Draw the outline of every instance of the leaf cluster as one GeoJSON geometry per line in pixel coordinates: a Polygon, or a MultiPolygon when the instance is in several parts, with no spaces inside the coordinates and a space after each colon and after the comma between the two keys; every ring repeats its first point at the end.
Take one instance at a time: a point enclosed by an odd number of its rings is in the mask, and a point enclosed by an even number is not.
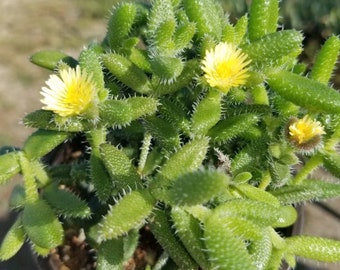
{"type": "Polygon", "coordinates": [[[98,254],[97,269],[121,269],[139,244],[139,231],[148,227],[160,244],[162,254],[149,262],[149,269],[224,269],[278,269],[284,259],[293,268],[296,256],[327,262],[340,262],[340,241],[309,236],[280,236],[279,230],[293,225],[298,217],[294,205],[307,201],[335,198],[340,196],[340,184],[309,178],[310,172],[323,165],[337,180],[340,176],[340,157],[335,147],[340,142],[340,94],[328,84],[340,49],[340,40],[335,36],[329,38],[319,52],[311,72],[306,75],[306,67],[296,60],[302,49],[303,34],[295,30],[276,30],[279,11],[277,0],[253,0],[248,15],[244,15],[234,25],[229,22],[221,6],[213,0],[153,0],[150,5],[124,2],[113,7],[108,23],[107,34],[102,42],[90,44],[80,52],[78,60],[59,52],[47,51],[36,53],[31,59],[33,63],[51,70],[78,65],[87,71],[98,89],[98,110],[96,119],[77,116],[64,118],[50,111],[38,110],[27,115],[23,121],[25,125],[38,129],[26,141],[22,149],[4,148],[0,156],[0,184],[5,183],[18,173],[23,174],[24,184],[14,189],[10,203],[12,208],[19,212],[18,218],[5,237],[0,248],[0,260],[6,260],[15,255],[27,238],[38,255],[46,256],[50,250],[63,243],[64,231],[69,226],[84,230],[87,240],[98,254]],[[229,42],[242,49],[251,61],[247,85],[233,88],[226,96],[205,82],[200,65],[206,51],[221,42],[229,42]],[[300,117],[308,113],[323,124],[326,133],[320,146],[311,151],[300,149],[286,139],[286,126],[291,117],[300,117]],[[46,162],[52,154],[54,162],[46,162]]]}

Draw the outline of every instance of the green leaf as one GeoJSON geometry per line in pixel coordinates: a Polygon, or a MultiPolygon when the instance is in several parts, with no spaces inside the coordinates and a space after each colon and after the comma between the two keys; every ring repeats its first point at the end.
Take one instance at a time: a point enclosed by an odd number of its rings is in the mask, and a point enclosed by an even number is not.
{"type": "Polygon", "coordinates": [[[211,140],[217,143],[221,143],[225,141],[230,140],[240,135],[248,130],[250,126],[254,125],[258,122],[259,118],[256,114],[250,114],[246,113],[248,114],[243,114],[231,117],[224,120],[219,121],[215,126],[210,129],[207,135],[213,139],[211,140]]]}
{"type": "Polygon", "coordinates": [[[166,98],[162,98],[160,101],[161,105],[159,108],[159,112],[168,122],[172,126],[178,130],[180,130],[186,133],[187,134],[189,134],[190,128],[189,120],[188,119],[186,109],[185,109],[183,104],[174,100],[172,100],[167,97],[166,98]]]}
{"type": "Polygon", "coordinates": [[[202,99],[194,109],[191,119],[192,124],[191,129],[192,136],[199,135],[206,135],[210,128],[211,128],[220,120],[221,116],[221,105],[222,93],[213,89],[210,89],[206,96],[202,99]]]}
{"type": "Polygon", "coordinates": [[[82,121],[78,118],[72,117],[68,118],[65,122],[65,118],[61,119],[51,111],[41,110],[37,110],[25,116],[23,120],[24,125],[28,127],[43,129],[48,130],[60,131],[73,132],[79,132],[87,129],[89,124],[84,121],[82,121]]]}
{"type": "Polygon", "coordinates": [[[39,129],[30,136],[26,141],[24,145],[23,150],[26,154],[29,159],[37,159],[42,157],[51,151],[57,146],[65,141],[69,137],[69,133],[58,131],[47,130],[39,129]]]}
{"type": "Polygon", "coordinates": [[[192,59],[194,60],[188,60],[185,64],[181,73],[176,79],[175,81],[167,83],[167,84],[162,83],[160,78],[156,79],[153,78],[152,83],[154,90],[156,95],[163,95],[173,93],[180,90],[181,89],[189,86],[192,81],[193,83],[195,75],[198,73],[199,67],[200,69],[198,60],[192,59]]]}
{"type": "Polygon", "coordinates": [[[219,219],[226,220],[231,216],[243,217],[250,220],[256,224],[263,226],[286,227],[292,224],[296,221],[297,216],[296,211],[293,207],[289,206],[283,206],[277,207],[270,204],[258,201],[243,199],[236,199],[234,200],[228,201],[216,207],[214,211],[216,215],[218,215],[219,219]]]}
{"type": "Polygon", "coordinates": [[[274,195],[282,204],[290,205],[291,204],[301,203],[306,201],[328,199],[333,198],[340,197],[340,184],[330,183],[321,180],[307,179],[303,181],[298,185],[290,185],[278,188],[270,191],[270,193],[274,195]]]}
{"type": "Polygon", "coordinates": [[[253,0],[250,6],[250,10],[249,14],[250,14],[248,30],[249,34],[249,40],[255,40],[265,35],[276,31],[277,27],[279,12],[279,0],[253,0]]]}
{"type": "Polygon", "coordinates": [[[87,74],[91,76],[91,81],[96,85],[97,89],[97,91],[103,90],[104,88],[104,77],[98,53],[94,50],[97,48],[92,48],[90,47],[82,51],[79,57],[79,64],[81,68],[86,70],[87,74]]]}
{"type": "Polygon", "coordinates": [[[93,184],[96,191],[96,195],[97,195],[100,201],[104,202],[108,200],[112,193],[114,187],[113,182],[100,156],[100,155],[99,151],[92,151],[90,159],[90,172],[91,180],[93,184]]]}
{"type": "Polygon", "coordinates": [[[179,207],[173,207],[171,211],[171,216],[174,223],[176,229],[176,233],[180,238],[183,244],[187,250],[194,259],[200,266],[203,269],[211,269],[210,264],[204,252],[205,247],[202,240],[203,234],[202,228],[199,220],[195,218],[190,214],[181,208],[179,207]]]}
{"type": "Polygon", "coordinates": [[[223,22],[221,11],[214,1],[210,0],[184,0],[183,3],[184,8],[191,22],[196,22],[196,33],[199,39],[203,37],[204,35],[208,34],[213,36],[217,41],[220,40],[222,33],[222,20],[223,22]]]}
{"type": "Polygon", "coordinates": [[[245,15],[238,19],[238,20],[234,28],[235,29],[234,40],[234,44],[239,45],[242,41],[242,40],[246,34],[247,29],[248,25],[248,19],[247,15],[245,15]]]}
{"type": "Polygon", "coordinates": [[[142,70],[147,73],[151,73],[151,67],[147,54],[146,50],[136,49],[138,48],[132,48],[129,55],[129,60],[142,70]]]}
{"type": "Polygon", "coordinates": [[[150,62],[153,73],[159,77],[160,77],[161,81],[166,84],[171,83],[182,73],[184,66],[184,65],[181,59],[175,57],[157,56],[152,58],[150,62]]]}
{"type": "Polygon", "coordinates": [[[302,236],[295,236],[289,237],[285,239],[287,250],[286,252],[295,255],[314,260],[325,262],[340,262],[340,241],[325,238],[309,236],[305,236],[301,235],[302,236]]]}
{"type": "Polygon", "coordinates": [[[187,251],[183,246],[175,235],[172,229],[172,226],[169,220],[167,213],[163,210],[156,210],[149,225],[152,232],[157,240],[168,254],[169,254],[172,260],[182,269],[197,269],[197,265],[190,256],[187,251]]]}
{"type": "Polygon", "coordinates": [[[326,169],[332,174],[336,177],[340,178],[340,156],[338,153],[334,152],[335,153],[327,153],[323,155],[323,164],[326,169]]]}
{"type": "Polygon", "coordinates": [[[24,209],[22,219],[24,229],[27,235],[32,242],[36,245],[43,248],[51,249],[61,244],[63,240],[63,231],[62,226],[55,214],[45,201],[41,200],[37,200],[37,201],[26,204],[24,209]]]}
{"type": "Polygon", "coordinates": [[[249,248],[248,248],[254,262],[258,270],[262,270],[269,269],[271,268],[267,268],[272,252],[273,246],[271,240],[270,228],[264,228],[260,230],[261,234],[261,238],[253,241],[250,244],[249,248]]]}
{"type": "Polygon", "coordinates": [[[130,188],[134,189],[141,185],[141,180],[134,165],[132,165],[131,161],[126,155],[123,151],[112,145],[108,144],[100,144],[100,155],[103,162],[106,168],[110,175],[115,186],[118,190],[130,188]]]}
{"type": "Polygon", "coordinates": [[[130,33],[132,29],[133,24],[135,20],[137,11],[136,5],[132,3],[123,3],[122,3],[115,7],[114,7],[111,15],[109,19],[108,26],[107,38],[108,38],[109,45],[112,51],[117,51],[121,49],[122,43],[126,40],[130,33]]]}
{"type": "Polygon", "coordinates": [[[11,209],[20,209],[24,207],[25,203],[25,189],[23,185],[18,184],[13,188],[9,201],[9,205],[11,209]]]}
{"type": "Polygon", "coordinates": [[[123,239],[124,238],[120,237],[118,238],[109,240],[101,243],[98,248],[97,270],[108,270],[106,269],[114,270],[118,270],[123,269],[124,252],[123,247],[123,239]]]}
{"type": "Polygon", "coordinates": [[[22,221],[20,215],[15,222],[11,227],[5,236],[5,237],[2,242],[0,248],[0,261],[4,261],[9,259],[15,255],[20,249],[24,243],[25,241],[25,233],[22,225],[22,221]]]}
{"type": "Polygon", "coordinates": [[[175,32],[173,37],[176,51],[180,51],[189,46],[190,42],[192,39],[196,31],[196,28],[195,23],[191,22],[187,22],[183,24],[178,26],[175,32]]]}
{"type": "Polygon", "coordinates": [[[17,152],[9,152],[0,156],[0,165],[1,163],[0,170],[0,185],[5,183],[13,177],[18,173],[20,172],[20,165],[19,165],[17,152]]]}
{"type": "Polygon", "coordinates": [[[124,126],[130,124],[132,121],[144,116],[151,115],[155,113],[157,109],[158,104],[157,100],[150,97],[133,97],[122,100],[107,100],[103,102],[100,106],[100,117],[103,122],[109,125],[116,126],[124,126]]]}
{"type": "Polygon", "coordinates": [[[180,149],[172,155],[162,167],[160,173],[164,177],[172,181],[182,175],[186,173],[191,172],[199,168],[205,158],[206,153],[208,149],[208,145],[209,139],[204,137],[200,139],[194,139],[186,144],[180,149]]]}
{"type": "Polygon", "coordinates": [[[287,62],[287,61],[295,59],[302,51],[302,43],[303,37],[301,33],[295,30],[285,30],[269,34],[268,34],[259,39],[241,46],[243,52],[247,54],[252,61],[252,65],[264,68],[268,68],[274,66],[279,66],[287,62]]]}
{"type": "Polygon", "coordinates": [[[110,53],[102,56],[103,63],[105,67],[107,67],[111,74],[115,76],[121,82],[135,91],[142,94],[148,94],[152,92],[151,84],[146,74],[139,68],[129,60],[123,56],[114,53],[110,53]]]}
{"type": "Polygon", "coordinates": [[[280,203],[278,199],[270,193],[268,192],[253,186],[249,184],[240,184],[235,186],[236,187],[234,188],[238,190],[248,198],[254,200],[264,202],[272,205],[278,207],[280,206],[280,203]]]}
{"type": "Polygon", "coordinates": [[[147,34],[150,41],[154,42],[156,38],[157,31],[161,26],[164,22],[169,21],[169,22],[174,21],[175,23],[175,19],[174,8],[171,0],[155,0],[152,4],[148,18],[148,32],[147,34]]]}
{"type": "Polygon", "coordinates": [[[340,113],[340,93],[334,89],[324,84],[290,72],[286,71],[279,71],[281,72],[271,73],[267,80],[271,88],[280,95],[287,100],[292,102],[295,104],[303,107],[313,111],[319,111],[334,114],[340,113]]]}
{"type": "Polygon", "coordinates": [[[228,176],[224,173],[217,171],[209,170],[205,171],[197,170],[199,171],[190,172],[186,174],[182,175],[172,183],[170,188],[168,191],[170,200],[172,204],[193,206],[194,205],[201,204],[205,203],[221,194],[228,186],[229,181],[228,176]]]}
{"type": "Polygon", "coordinates": [[[332,36],[328,38],[317,55],[312,70],[310,74],[310,78],[325,84],[327,84],[329,80],[336,65],[340,48],[340,39],[336,36],[332,36]]]}
{"type": "Polygon", "coordinates": [[[153,41],[156,52],[164,57],[169,56],[167,57],[176,55],[175,54],[175,45],[173,40],[173,36],[176,28],[176,22],[175,18],[170,18],[172,19],[167,19],[160,23],[158,27],[155,30],[153,34],[153,41]]]}
{"type": "Polygon", "coordinates": [[[70,56],[69,56],[62,52],[53,50],[44,50],[46,51],[41,51],[36,53],[31,56],[30,61],[38,66],[52,70],[56,69],[61,61],[67,64],[71,67],[75,67],[78,64],[76,60],[70,56]]]}
{"type": "Polygon", "coordinates": [[[77,196],[71,192],[64,189],[59,188],[56,184],[52,184],[45,188],[43,193],[43,197],[51,206],[57,210],[57,212],[61,214],[66,217],[75,217],[86,218],[91,215],[91,211],[87,204],[77,196]]]}
{"type": "Polygon", "coordinates": [[[151,116],[151,117],[146,118],[144,122],[144,125],[147,131],[157,140],[160,145],[165,151],[170,152],[174,149],[180,147],[180,139],[179,132],[171,125],[169,125],[169,122],[163,119],[159,118],[155,116],[151,116]]]}
{"type": "Polygon", "coordinates": [[[231,231],[227,228],[225,228],[224,221],[219,219],[214,214],[205,221],[204,226],[204,240],[208,256],[211,263],[211,269],[231,270],[250,269],[248,270],[256,269],[255,265],[253,265],[250,255],[247,251],[245,242],[231,231]]]}
{"type": "Polygon", "coordinates": [[[155,200],[150,194],[147,190],[134,190],[125,196],[112,207],[100,223],[98,228],[99,232],[99,240],[104,240],[104,241],[119,237],[125,234],[132,229],[138,228],[144,223],[146,218],[150,215],[154,207],[155,200]]]}

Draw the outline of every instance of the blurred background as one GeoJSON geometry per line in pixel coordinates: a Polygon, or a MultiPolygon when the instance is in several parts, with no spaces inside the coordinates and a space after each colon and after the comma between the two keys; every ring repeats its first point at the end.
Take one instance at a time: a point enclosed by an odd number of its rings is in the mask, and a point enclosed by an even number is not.
{"type": "MultiPolygon", "coordinates": [[[[13,145],[21,147],[27,137],[33,130],[25,127],[21,124],[21,120],[25,114],[37,109],[41,108],[39,91],[48,77],[50,72],[34,65],[29,62],[29,57],[38,50],[55,49],[60,50],[76,58],[83,46],[94,40],[101,41],[106,32],[106,24],[112,5],[118,1],[112,0],[0,0],[0,7],[0,147],[6,145],[13,145]]],[[[280,4],[281,8],[281,15],[280,24],[286,28],[295,28],[305,33],[305,51],[301,58],[309,64],[313,63],[315,53],[328,36],[340,33],[340,1],[328,0],[282,0],[280,4]]],[[[340,212],[340,200],[335,200],[327,204],[307,205],[305,209],[305,222],[303,233],[323,236],[340,239],[340,221],[338,212],[340,212]]],[[[19,178],[0,187],[0,242],[11,225],[15,213],[8,212],[8,200],[14,185],[20,182],[19,178]]],[[[26,245],[17,256],[8,262],[0,262],[0,270],[37,270],[30,255],[29,249],[26,245]]],[[[231,22],[241,16],[247,11],[251,0],[220,0],[229,14],[231,22]]],[[[298,269],[340,269],[340,266],[333,265],[313,264],[303,261],[298,269]]],[[[340,75],[335,74],[333,81],[335,88],[339,89],[340,83],[340,75]]],[[[324,173],[320,172],[323,178],[324,173]]]]}

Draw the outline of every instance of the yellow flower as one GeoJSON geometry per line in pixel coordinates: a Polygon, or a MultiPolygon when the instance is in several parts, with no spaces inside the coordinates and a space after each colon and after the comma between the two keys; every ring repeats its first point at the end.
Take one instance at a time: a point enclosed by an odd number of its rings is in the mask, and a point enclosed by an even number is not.
{"type": "Polygon", "coordinates": [[[205,73],[205,77],[208,83],[211,87],[215,87],[225,93],[229,91],[231,87],[234,87],[246,84],[246,79],[249,77],[247,65],[251,62],[247,59],[247,55],[243,53],[240,49],[235,48],[234,45],[225,42],[223,43],[219,43],[214,49],[208,50],[206,52],[204,60],[202,62],[202,68],[205,73]]]}
{"type": "Polygon", "coordinates": [[[97,100],[97,93],[95,85],[91,82],[91,78],[83,69],[82,71],[78,65],[76,69],[70,68],[61,70],[59,76],[52,74],[46,82],[47,87],[42,87],[41,95],[45,97],[40,101],[46,105],[41,109],[52,111],[64,117],[80,115],[87,111],[97,100]]]}
{"type": "Polygon", "coordinates": [[[322,134],[325,134],[324,130],[319,121],[312,120],[308,115],[307,115],[300,119],[296,119],[291,122],[288,128],[289,130],[289,139],[294,143],[298,145],[302,145],[307,144],[310,142],[319,141],[322,134]]]}

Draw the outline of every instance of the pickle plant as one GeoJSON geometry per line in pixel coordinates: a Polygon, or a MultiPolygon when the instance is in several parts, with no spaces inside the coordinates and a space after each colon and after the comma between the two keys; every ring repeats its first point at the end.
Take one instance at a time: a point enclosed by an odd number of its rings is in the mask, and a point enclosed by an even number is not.
{"type": "Polygon", "coordinates": [[[70,227],[83,230],[87,241],[97,253],[96,269],[122,269],[139,244],[141,228],[150,230],[160,245],[162,254],[147,263],[146,269],[199,269],[278,269],[284,260],[294,268],[297,256],[324,262],[340,262],[340,241],[305,235],[283,237],[278,229],[291,226],[298,219],[294,205],[307,201],[334,198],[340,196],[340,183],[311,178],[312,171],[322,166],[338,180],[340,175],[340,154],[335,150],[340,140],[340,95],[329,83],[340,49],[338,36],[330,36],[317,54],[311,70],[297,60],[302,50],[303,33],[295,30],[278,30],[279,0],[252,0],[249,12],[232,25],[219,3],[212,0],[155,0],[148,4],[122,2],[113,8],[108,22],[107,33],[103,41],[89,44],[76,59],[57,51],[42,51],[32,55],[31,62],[53,71],[41,91],[43,108],[24,116],[24,125],[38,129],[26,140],[22,148],[2,147],[0,159],[0,182],[5,183],[16,174],[23,174],[23,183],[14,189],[9,205],[19,213],[17,219],[5,237],[0,248],[0,260],[6,260],[15,255],[25,241],[29,241],[37,255],[47,256],[50,250],[63,243],[64,231],[70,227]],[[84,147],[76,157],[47,161],[47,156],[69,143],[79,141],[84,147]]]}

